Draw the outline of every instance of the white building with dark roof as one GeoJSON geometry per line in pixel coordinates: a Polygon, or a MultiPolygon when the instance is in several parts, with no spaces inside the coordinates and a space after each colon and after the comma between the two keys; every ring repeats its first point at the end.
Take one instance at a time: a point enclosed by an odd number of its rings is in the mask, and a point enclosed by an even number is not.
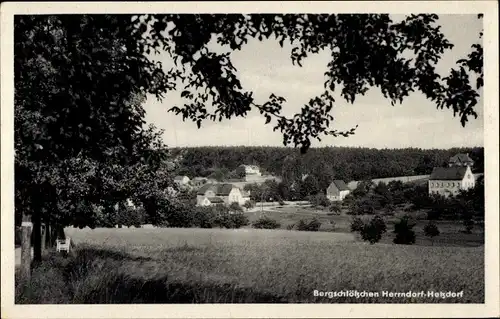
{"type": "Polygon", "coordinates": [[[438,167],[434,168],[429,178],[429,194],[439,194],[447,197],[457,195],[462,190],[470,189],[475,187],[475,177],[470,166],[452,166],[450,167],[438,167]]]}
{"type": "Polygon", "coordinates": [[[334,180],[329,186],[326,191],[326,196],[328,200],[333,201],[341,201],[350,193],[350,189],[349,188],[343,180],[334,180]]]}
{"type": "Polygon", "coordinates": [[[197,191],[197,206],[205,206],[217,203],[218,204],[222,204],[229,205],[235,202],[242,206],[246,202],[247,198],[244,197],[241,190],[236,186],[232,184],[225,183],[223,184],[206,184],[200,187],[197,191]]]}

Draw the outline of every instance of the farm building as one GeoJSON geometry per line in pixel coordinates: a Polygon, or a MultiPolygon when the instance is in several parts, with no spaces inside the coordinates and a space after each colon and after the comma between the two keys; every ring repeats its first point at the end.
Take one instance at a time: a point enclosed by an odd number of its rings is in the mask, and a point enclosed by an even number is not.
{"type": "Polygon", "coordinates": [[[466,154],[461,153],[453,156],[449,159],[448,164],[449,167],[472,167],[474,163],[474,161],[470,158],[468,154],[466,154]]]}
{"type": "Polygon", "coordinates": [[[444,196],[456,195],[460,190],[464,190],[472,188],[475,186],[475,177],[469,166],[454,166],[450,167],[438,167],[434,168],[430,176],[428,184],[429,186],[429,194],[440,194],[444,196]]]}
{"type": "Polygon", "coordinates": [[[208,201],[204,200],[208,198],[211,203],[214,198],[220,198],[225,205],[229,205],[232,203],[237,202],[239,205],[243,205],[246,201],[248,199],[244,197],[242,192],[239,188],[232,184],[225,183],[223,184],[206,184],[199,188],[197,192],[197,205],[201,206],[208,201]]]}
{"type": "Polygon", "coordinates": [[[243,173],[244,177],[244,180],[248,182],[253,181],[260,180],[262,175],[262,174],[259,167],[255,165],[240,165],[238,168],[239,171],[243,173]]]}
{"type": "Polygon", "coordinates": [[[329,186],[326,191],[326,197],[331,201],[342,201],[350,192],[350,190],[346,184],[343,180],[334,180],[329,186]]]}

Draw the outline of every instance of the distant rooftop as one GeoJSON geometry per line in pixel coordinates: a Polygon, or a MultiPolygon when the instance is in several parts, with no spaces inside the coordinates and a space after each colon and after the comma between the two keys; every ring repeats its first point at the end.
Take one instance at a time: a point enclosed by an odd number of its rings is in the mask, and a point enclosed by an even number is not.
{"type": "Polygon", "coordinates": [[[467,170],[467,167],[438,167],[434,168],[430,176],[429,180],[462,180],[464,177],[467,170]]]}

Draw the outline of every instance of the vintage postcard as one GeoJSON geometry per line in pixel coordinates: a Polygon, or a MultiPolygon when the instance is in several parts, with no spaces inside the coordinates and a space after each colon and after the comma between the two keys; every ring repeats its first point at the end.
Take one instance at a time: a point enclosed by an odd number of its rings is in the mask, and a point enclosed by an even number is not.
{"type": "Polygon", "coordinates": [[[160,318],[499,317],[499,206],[498,5],[496,1],[405,1],[187,2],[87,2],[1,3],[1,177],[2,277],[1,312],[7,318],[160,318]]]}

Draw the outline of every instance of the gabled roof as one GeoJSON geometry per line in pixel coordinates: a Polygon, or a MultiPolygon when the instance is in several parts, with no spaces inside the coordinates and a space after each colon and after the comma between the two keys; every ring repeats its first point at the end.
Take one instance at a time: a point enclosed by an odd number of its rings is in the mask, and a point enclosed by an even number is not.
{"type": "Polygon", "coordinates": [[[232,184],[230,184],[224,183],[226,184],[206,184],[199,188],[197,192],[197,195],[204,195],[207,191],[211,190],[212,191],[217,195],[215,196],[228,196],[232,189],[237,187],[232,184]]]}
{"type": "Polygon", "coordinates": [[[335,180],[329,185],[334,184],[336,186],[339,191],[350,190],[350,189],[343,180],[335,180]]]}
{"type": "Polygon", "coordinates": [[[467,155],[469,154],[460,153],[455,155],[450,158],[449,162],[456,163],[458,162],[463,163],[469,163],[474,161],[467,155]]]}
{"type": "Polygon", "coordinates": [[[466,167],[435,167],[432,172],[430,176],[429,180],[461,180],[463,179],[468,168],[466,167]]]}

